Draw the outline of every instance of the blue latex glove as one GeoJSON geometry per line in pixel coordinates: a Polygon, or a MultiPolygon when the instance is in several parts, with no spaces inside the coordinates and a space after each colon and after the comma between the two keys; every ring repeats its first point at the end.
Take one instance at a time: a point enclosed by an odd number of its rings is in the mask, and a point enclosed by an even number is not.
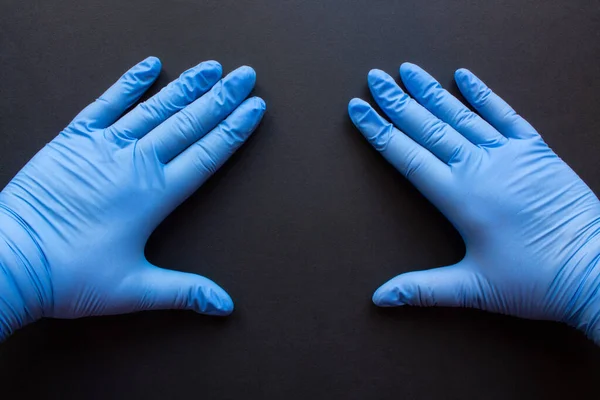
{"type": "Polygon", "coordinates": [[[241,67],[223,78],[221,65],[214,61],[205,62],[187,71],[157,94],[121,117],[152,84],[160,73],[161,65],[157,58],[150,57],[132,68],[99,98],[85,109],[26,165],[0,194],[0,339],[5,338],[16,329],[41,317],[72,318],[156,309],[188,309],[211,315],[227,315],[233,311],[233,302],[226,292],[213,282],[201,276],[158,268],[144,258],[144,249],[147,239],[160,222],[199,187],[248,138],[263,116],[266,104],[259,98],[245,99],[254,87],[256,76],[252,67],[241,67]]]}
{"type": "Polygon", "coordinates": [[[454,306],[471,307],[528,318],[562,321],[578,328],[600,344],[600,203],[592,191],[544,142],[538,133],[506,103],[468,70],[460,69],[454,75],[460,91],[479,114],[474,113],[446,91],[427,73],[415,65],[407,63],[401,66],[400,75],[412,98],[401,89],[390,76],[379,70],[372,70],[368,76],[368,83],[375,100],[393,123],[388,122],[364,101],[354,98],[348,106],[351,119],[372,145],[422,192],[451,222],[463,237],[467,248],[465,258],[456,265],[399,275],[383,285],[374,293],[373,302],[380,306],[416,305],[421,306],[454,306]]]}

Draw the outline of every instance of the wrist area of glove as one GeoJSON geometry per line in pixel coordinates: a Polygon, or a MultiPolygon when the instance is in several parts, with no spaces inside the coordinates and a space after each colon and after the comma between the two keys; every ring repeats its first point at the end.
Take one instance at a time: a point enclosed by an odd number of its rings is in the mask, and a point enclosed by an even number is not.
{"type": "Polygon", "coordinates": [[[35,236],[29,226],[18,216],[0,204],[0,343],[18,329],[43,317],[44,310],[51,309],[52,295],[52,288],[48,264],[35,236]]]}
{"type": "Polygon", "coordinates": [[[600,345],[600,236],[598,236],[595,245],[586,250],[585,265],[584,272],[578,289],[579,294],[574,302],[572,311],[573,318],[567,322],[583,332],[598,345],[600,345]]]}

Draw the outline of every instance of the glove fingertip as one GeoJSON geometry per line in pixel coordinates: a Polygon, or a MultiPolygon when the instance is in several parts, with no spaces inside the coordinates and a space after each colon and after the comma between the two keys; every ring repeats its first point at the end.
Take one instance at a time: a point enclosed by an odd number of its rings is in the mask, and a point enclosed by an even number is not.
{"type": "Polygon", "coordinates": [[[234,308],[234,303],[231,297],[227,293],[223,291],[223,295],[221,298],[221,303],[219,309],[219,314],[217,315],[223,316],[227,316],[231,314],[233,312],[234,308]]]}
{"type": "Polygon", "coordinates": [[[213,60],[209,60],[204,62],[200,64],[200,74],[205,78],[206,82],[211,85],[218,81],[222,76],[223,71],[222,66],[219,62],[213,60]]]}
{"type": "Polygon", "coordinates": [[[218,61],[214,60],[206,60],[201,63],[202,66],[212,68],[218,70],[222,72],[222,66],[218,61]]]}
{"type": "Polygon", "coordinates": [[[233,312],[234,306],[233,301],[227,292],[215,284],[207,287],[201,287],[199,291],[194,298],[194,310],[199,313],[215,316],[225,316],[229,315],[233,312]]]}
{"type": "Polygon", "coordinates": [[[260,97],[255,97],[253,98],[257,109],[258,109],[264,112],[266,109],[266,102],[260,97]]]}
{"type": "Polygon", "coordinates": [[[459,78],[460,77],[464,76],[468,74],[470,74],[470,72],[468,69],[464,68],[460,68],[455,71],[455,77],[459,78]]]}
{"type": "Polygon", "coordinates": [[[387,307],[402,306],[406,304],[400,300],[398,288],[391,288],[384,285],[376,290],[372,297],[372,300],[374,304],[380,307],[387,307]]]}
{"type": "Polygon", "coordinates": [[[399,73],[403,78],[407,74],[411,73],[412,72],[420,72],[421,70],[422,69],[415,64],[409,62],[405,62],[403,63],[402,63],[399,69],[399,73]]]}
{"type": "Polygon", "coordinates": [[[140,63],[138,65],[146,67],[150,73],[154,74],[158,74],[162,68],[162,64],[159,58],[154,56],[149,56],[140,63]]]}
{"type": "Polygon", "coordinates": [[[384,81],[385,81],[392,78],[385,72],[379,69],[371,69],[368,74],[368,82],[371,86],[379,82],[384,81]]]}
{"type": "Polygon", "coordinates": [[[256,71],[252,67],[247,65],[243,65],[234,71],[235,72],[246,79],[252,82],[255,82],[257,76],[256,71]]]}
{"type": "Polygon", "coordinates": [[[466,87],[470,85],[484,86],[482,81],[477,78],[471,71],[465,68],[461,68],[455,71],[455,80],[459,86],[466,87]]]}
{"type": "Polygon", "coordinates": [[[352,117],[358,114],[362,114],[367,111],[370,107],[368,103],[363,100],[359,98],[354,98],[352,99],[351,99],[348,105],[348,112],[351,118],[352,117]]]}
{"type": "Polygon", "coordinates": [[[155,56],[150,56],[148,57],[147,57],[145,61],[146,61],[153,64],[161,64],[161,62],[159,58],[155,56]]]}

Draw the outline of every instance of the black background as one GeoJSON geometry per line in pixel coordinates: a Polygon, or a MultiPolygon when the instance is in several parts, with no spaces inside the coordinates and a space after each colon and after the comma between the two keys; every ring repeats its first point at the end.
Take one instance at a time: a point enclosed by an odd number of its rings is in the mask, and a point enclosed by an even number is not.
{"type": "Polygon", "coordinates": [[[441,399],[596,398],[599,394],[600,350],[577,331],[557,323],[528,321],[471,310],[405,308],[381,311],[369,302],[373,289],[397,273],[455,263],[463,256],[464,244],[449,223],[366,143],[347,118],[347,101],[357,95],[368,99],[365,74],[375,66],[395,75],[401,62],[411,61],[423,66],[456,94],[452,78],[455,69],[468,66],[526,117],[596,193],[600,193],[600,2],[591,0],[415,1],[242,1],[2,0],[0,8],[0,186],[4,186],[35,153],[129,67],[150,54],[160,57],[165,67],[153,93],[195,63],[208,59],[220,60],[226,72],[246,63],[259,73],[256,93],[267,101],[267,115],[253,138],[208,182],[160,226],[147,245],[147,258],[160,266],[204,274],[222,285],[234,297],[236,312],[224,320],[187,312],[159,312],[71,321],[46,320],[25,328],[0,346],[0,397],[5,398],[132,398],[441,399]]]}

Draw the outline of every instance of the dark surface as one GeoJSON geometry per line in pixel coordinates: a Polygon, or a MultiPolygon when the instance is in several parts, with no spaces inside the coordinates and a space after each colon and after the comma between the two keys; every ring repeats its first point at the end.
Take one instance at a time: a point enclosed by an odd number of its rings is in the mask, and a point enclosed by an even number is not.
{"type": "Polygon", "coordinates": [[[470,310],[434,309],[378,309],[369,302],[373,289],[397,273],[454,263],[464,254],[463,242],[447,221],[366,143],[348,120],[346,106],[351,96],[367,96],[366,73],[375,66],[394,74],[402,61],[419,63],[456,93],[451,75],[459,67],[469,67],[526,117],[596,193],[600,193],[600,7],[597,1],[288,1],[155,1],[143,0],[45,1],[2,0],[0,8],[0,186],[4,186],[20,168],[76,114],[130,66],[149,55],[160,56],[165,69],[154,92],[201,59],[217,59],[227,72],[244,63],[254,67],[258,74],[257,94],[267,99],[267,116],[253,138],[222,170],[160,226],[147,246],[148,259],[161,266],[204,274],[222,285],[235,298],[236,312],[228,319],[216,319],[187,312],[160,312],[72,321],[48,320],[26,327],[0,346],[0,394],[2,398],[112,399],[116,398],[429,399],[598,398],[600,351],[580,333],[556,323],[527,321],[470,310]]]}

